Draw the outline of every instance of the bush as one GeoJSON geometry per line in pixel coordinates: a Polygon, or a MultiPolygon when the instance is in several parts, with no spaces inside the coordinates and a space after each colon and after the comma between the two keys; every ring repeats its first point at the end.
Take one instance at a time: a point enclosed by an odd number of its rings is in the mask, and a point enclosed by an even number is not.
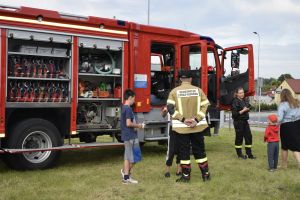
{"type": "MultiPolygon", "coordinates": [[[[274,103],[272,104],[261,103],[260,106],[260,110],[263,111],[276,111],[277,109],[277,104],[274,103]]],[[[256,110],[257,112],[258,108],[258,104],[253,104],[251,110],[254,111],[256,110]]]]}

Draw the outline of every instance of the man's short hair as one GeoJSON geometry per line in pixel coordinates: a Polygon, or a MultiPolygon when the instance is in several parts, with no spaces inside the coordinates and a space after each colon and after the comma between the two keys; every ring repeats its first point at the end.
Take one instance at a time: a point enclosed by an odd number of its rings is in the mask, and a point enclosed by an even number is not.
{"type": "Polygon", "coordinates": [[[134,93],[131,89],[127,89],[124,93],[124,99],[127,100],[130,98],[128,97],[134,97],[135,95],[135,91],[134,93]]]}

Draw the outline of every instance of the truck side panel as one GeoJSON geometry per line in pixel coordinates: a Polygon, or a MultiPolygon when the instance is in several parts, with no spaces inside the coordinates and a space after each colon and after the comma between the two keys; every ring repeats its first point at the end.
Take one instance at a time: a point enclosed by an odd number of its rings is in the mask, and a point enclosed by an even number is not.
{"type": "Polygon", "coordinates": [[[6,69],[7,61],[6,56],[7,46],[6,33],[6,29],[1,29],[1,62],[0,85],[0,138],[3,137],[5,137],[5,112],[6,90],[6,69]]]}

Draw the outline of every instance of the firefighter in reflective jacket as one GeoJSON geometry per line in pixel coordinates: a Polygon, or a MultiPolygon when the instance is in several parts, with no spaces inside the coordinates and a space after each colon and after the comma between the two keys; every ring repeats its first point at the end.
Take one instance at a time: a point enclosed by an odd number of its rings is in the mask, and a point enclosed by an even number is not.
{"type": "Polygon", "coordinates": [[[208,167],[208,163],[205,151],[204,138],[203,134],[204,130],[207,130],[208,126],[205,115],[209,102],[206,96],[200,88],[191,85],[192,75],[190,71],[181,70],[179,73],[180,80],[183,81],[181,85],[175,88],[170,92],[167,102],[167,107],[169,112],[172,117],[172,123],[173,131],[178,132],[178,139],[180,163],[182,168],[182,174],[181,178],[177,179],[176,182],[189,182],[190,178],[191,169],[190,152],[190,144],[192,147],[192,151],[194,155],[196,161],[202,173],[202,178],[204,182],[210,179],[210,175],[208,167]]]}

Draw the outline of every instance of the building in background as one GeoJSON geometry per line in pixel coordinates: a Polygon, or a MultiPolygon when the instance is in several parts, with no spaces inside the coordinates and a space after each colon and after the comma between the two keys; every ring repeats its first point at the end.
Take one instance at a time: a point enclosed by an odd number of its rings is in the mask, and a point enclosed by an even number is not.
{"type": "Polygon", "coordinates": [[[295,98],[298,98],[300,101],[300,79],[285,79],[281,84],[276,90],[275,97],[275,103],[278,105],[280,102],[280,94],[283,89],[289,89],[291,91],[295,98]]]}

